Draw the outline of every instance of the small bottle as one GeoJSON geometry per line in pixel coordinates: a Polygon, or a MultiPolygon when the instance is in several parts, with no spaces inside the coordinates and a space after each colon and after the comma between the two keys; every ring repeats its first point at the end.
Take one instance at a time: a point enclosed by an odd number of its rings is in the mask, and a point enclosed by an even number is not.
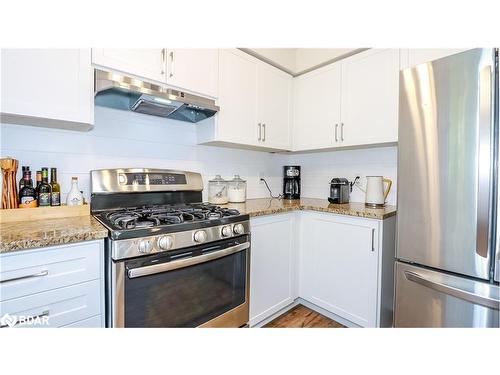
{"type": "MultiPolygon", "coordinates": [[[[19,182],[19,193],[24,186],[24,173],[27,171],[29,171],[29,166],[22,166],[22,177],[19,182]]],[[[31,182],[31,177],[30,180],[31,182]]]]}
{"type": "Polygon", "coordinates": [[[51,168],[51,181],[50,183],[52,191],[51,196],[51,206],[59,206],[61,205],[60,196],[60,186],[58,182],[57,181],[57,169],[55,168],[51,168]]]}
{"type": "Polygon", "coordinates": [[[31,171],[27,170],[23,174],[23,187],[19,193],[19,208],[33,208],[37,207],[36,190],[32,187],[33,184],[31,180],[31,171]]]}
{"type": "Polygon", "coordinates": [[[78,177],[72,177],[72,185],[67,197],[66,203],[68,206],[83,205],[83,196],[79,189],[78,184],[78,177]]]}
{"type": "Polygon", "coordinates": [[[48,168],[44,167],[43,169],[42,167],[42,180],[37,189],[38,195],[38,204],[40,207],[44,207],[52,205],[51,204],[51,190],[52,190],[50,185],[48,182],[48,168]]]}
{"type": "Polygon", "coordinates": [[[38,188],[42,181],[42,171],[36,171],[36,188],[34,189],[38,190],[38,188]]]}

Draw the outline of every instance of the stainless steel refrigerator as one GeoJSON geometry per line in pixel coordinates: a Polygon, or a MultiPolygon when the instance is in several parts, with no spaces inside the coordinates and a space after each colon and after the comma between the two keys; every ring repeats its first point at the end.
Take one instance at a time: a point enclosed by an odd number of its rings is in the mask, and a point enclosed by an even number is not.
{"type": "Polygon", "coordinates": [[[400,82],[398,161],[398,194],[395,311],[395,327],[499,327],[500,266],[497,223],[499,218],[496,207],[498,197],[498,51],[491,49],[474,49],[401,71],[400,82]]]}

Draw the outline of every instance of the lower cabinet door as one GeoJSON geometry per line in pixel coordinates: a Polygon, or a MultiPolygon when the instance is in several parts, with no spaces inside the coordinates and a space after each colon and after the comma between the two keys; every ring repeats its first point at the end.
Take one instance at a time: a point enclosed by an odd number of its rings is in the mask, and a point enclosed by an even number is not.
{"type": "Polygon", "coordinates": [[[92,281],[61,288],[0,302],[0,315],[2,328],[13,327],[30,327],[37,328],[65,326],[72,323],[83,320],[101,313],[101,280],[92,281]]]}
{"type": "Polygon", "coordinates": [[[375,327],[377,323],[378,258],[378,222],[370,220],[325,214],[305,212],[301,218],[301,224],[300,283],[299,295],[306,300],[363,327],[375,327]]]}
{"type": "Polygon", "coordinates": [[[251,219],[251,230],[252,242],[250,268],[250,326],[257,324],[293,302],[296,297],[295,276],[294,232],[295,214],[279,214],[265,217],[251,219]]]}

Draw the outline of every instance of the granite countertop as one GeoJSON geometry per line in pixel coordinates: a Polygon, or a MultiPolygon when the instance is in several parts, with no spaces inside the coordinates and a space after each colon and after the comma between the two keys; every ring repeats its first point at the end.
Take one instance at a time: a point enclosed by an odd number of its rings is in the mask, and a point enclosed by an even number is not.
{"type": "Polygon", "coordinates": [[[386,206],[383,208],[367,208],[364,203],[330,204],[327,199],[303,198],[296,200],[289,200],[270,198],[260,198],[258,199],[249,199],[244,203],[232,203],[225,205],[225,207],[238,209],[242,213],[247,214],[251,217],[261,216],[297,210],[309,210],[323,212],[374,219],[382,220],[392,216],[396,215],[396,206],[386,206]]]}
{"type": "Polygon", "coordinates": [[[109,231],[91,216],[81,216],[75,217],[56,219],[49,219],[41,221],[1,223],[0,236],[0,254],[35,248],[80,242],[106,238],[109,231]]]}
{"type": "MultiPolygon", "coordinates": [[[[50,219],[42,221],[1,223],[0,236],[0,254],[13,252],[21,250],[80,242],[106,238],[109,231],[91,216],[82,216],[59,219],[50,219]]],[[[287,200],[268,198],[260,198],[258,199],[250,199],[243,203],[232,203],[224,206],[237,209],[242,213],[254,217],[298,210],[308,210],[381,220],[396,215],[396,207],[392,206],[377,209],[365,207],[364,203],[330,204],[327,199],[304,198],[297,200],[287,200]]]]}

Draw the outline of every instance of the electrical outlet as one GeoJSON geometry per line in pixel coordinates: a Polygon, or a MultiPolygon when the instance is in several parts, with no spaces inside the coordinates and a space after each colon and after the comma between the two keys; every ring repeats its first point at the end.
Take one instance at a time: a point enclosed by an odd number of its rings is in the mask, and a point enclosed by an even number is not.
{"type": "Polygon", "coordinates": [[[265,173],[263,172],[259,172],[259,183],[263,184],[262,183],[264,182],[260,179],[265,179],[266,177],[265,173]]]}

